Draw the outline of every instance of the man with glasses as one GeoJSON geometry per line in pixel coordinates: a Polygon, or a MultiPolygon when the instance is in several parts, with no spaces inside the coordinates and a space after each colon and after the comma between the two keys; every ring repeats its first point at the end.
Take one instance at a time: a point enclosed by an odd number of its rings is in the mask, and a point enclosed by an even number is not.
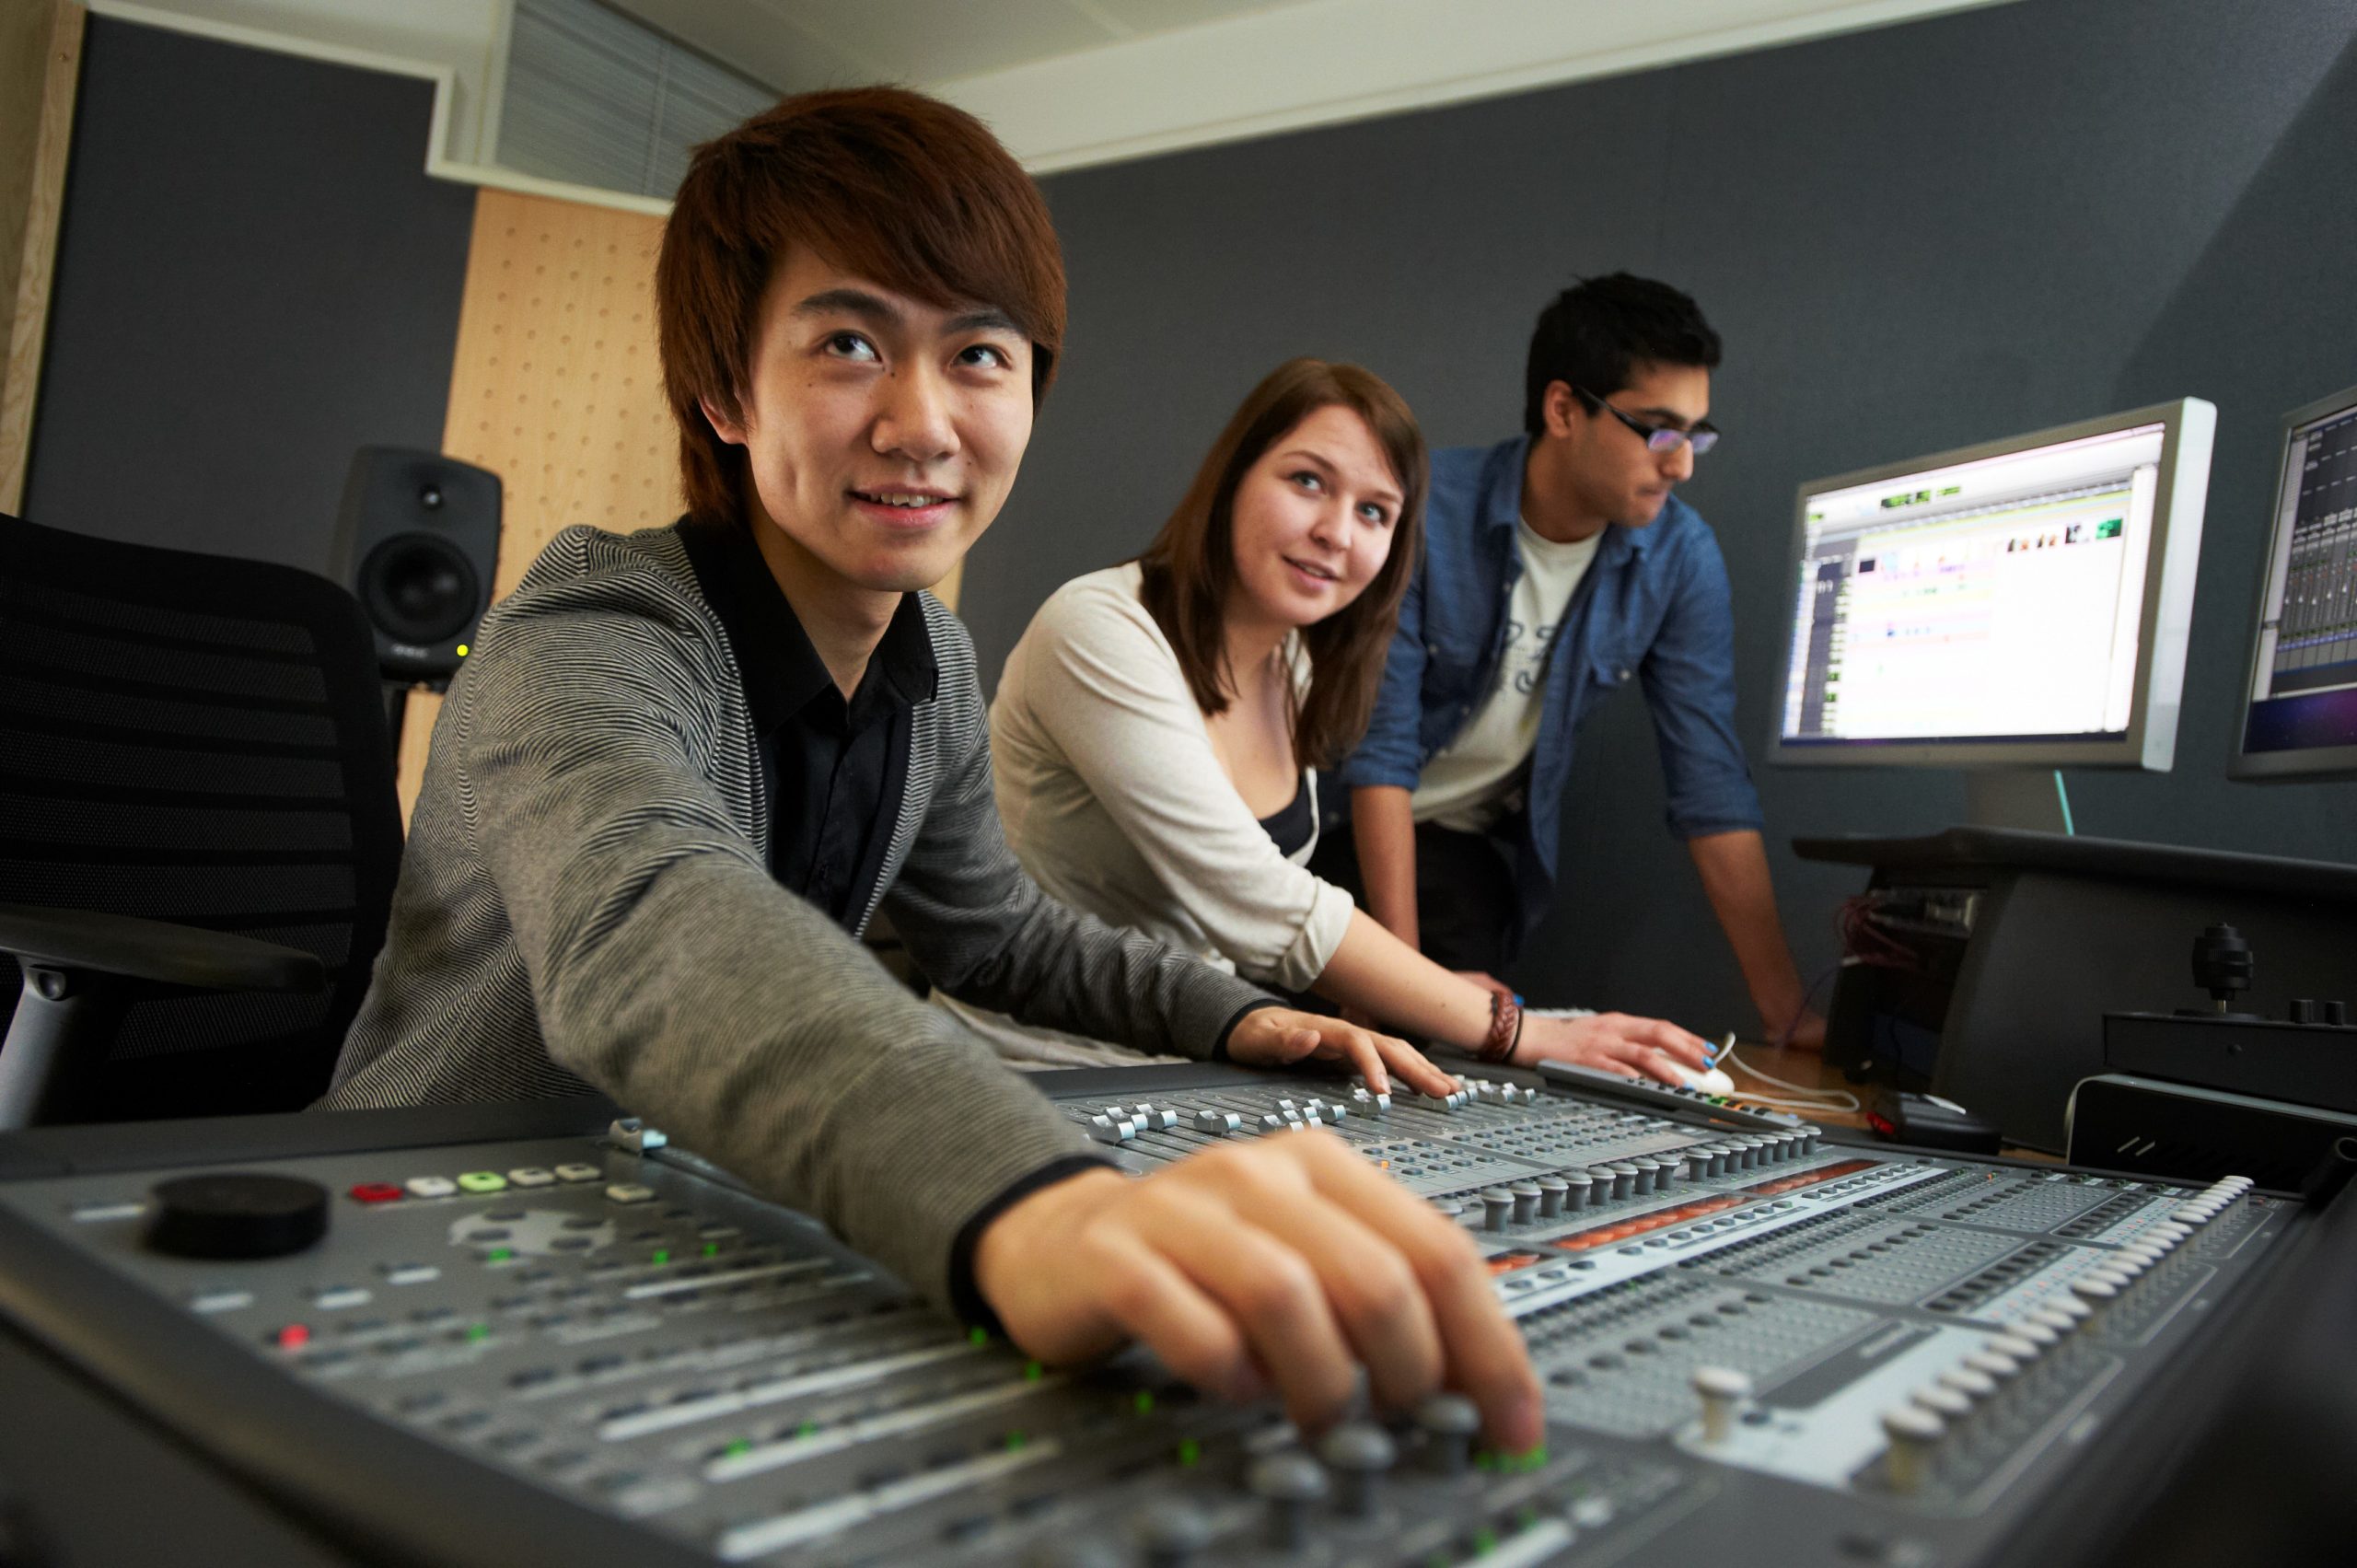
{"type": "Polygon", "coordinates": [[[1671,493],[1718,439],[1705,414],[1721,342],[1689,296],[1662,283],[1617,273],[1567,289],[1542,312],[1529,347],[1524,436],[1490,447],[1446,450],[1434,455],[1424,557],[1407,594],[1366,738],[1339,774],[1349,793],[1357,865],[1338,833],[1321,850],[1319,873],[1357,889],[1375,918],[1440,962],[1484,979],[1504,966],[1544,914],[1556,883],[1560,814],[1578,726],[1594,704],[1633,679],[1641,683],[1658,734],[1671,830],[1687,842],[1771,1040],[1821,1045],[1823,1021],[1809,1010],[1777,912],[1761,837],[1762,813],[1735,728],[1731,601],[1726,570],[1711,528],[1671,493]]]}

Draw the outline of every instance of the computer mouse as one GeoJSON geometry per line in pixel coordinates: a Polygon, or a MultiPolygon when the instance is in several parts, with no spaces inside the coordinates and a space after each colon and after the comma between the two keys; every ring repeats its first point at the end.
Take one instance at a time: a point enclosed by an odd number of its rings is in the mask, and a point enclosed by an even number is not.
{"type": "Polygon", "coordinates": [[[1705,1094],[1719,1096],[1732,1095],[1735,1087],[1733,1081],[1725,1072],[1714,1067],[1699,1073],[1689,1072],[1685,1080],[1685,1087],[1705,1094]]]}

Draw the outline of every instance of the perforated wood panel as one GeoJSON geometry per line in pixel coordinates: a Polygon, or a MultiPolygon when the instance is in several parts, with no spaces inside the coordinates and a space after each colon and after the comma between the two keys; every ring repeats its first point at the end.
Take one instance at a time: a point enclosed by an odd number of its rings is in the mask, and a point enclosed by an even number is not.
{"type": "Polygon", "coordinates": [[[448,454],[498,471],[505,483],[505,514],[495,592],[505,596],[555,532],[575,522],[621,532],[670,521],[680,510],[675,430],[662,399],[651,278],[663,220],[643,215],[486,189],[479,193],[443,443],[448,454]]]}
{"type": "MultiPolygon", "coordinates": [[[[650,215],[488,189],[478,192],[443,441],[447,453],[498,472],[505,489],[494,596],[508,594],[553,534],[575,522],[621,532],[668,522],[681,510],[674,427],[662,398],[653,307],[653,268],[663,220],[650,215]]],[[[404,721],[400,782],[404,818],[414,802],[440,698],[416,692],[404,721]]]]}

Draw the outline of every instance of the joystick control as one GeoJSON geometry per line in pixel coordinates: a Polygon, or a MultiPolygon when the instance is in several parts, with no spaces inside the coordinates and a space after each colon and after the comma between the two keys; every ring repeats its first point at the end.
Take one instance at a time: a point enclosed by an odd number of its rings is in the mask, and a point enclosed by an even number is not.
{"type": "Polygon", "coordinates": [[[225,1260],[269,1259],[296,1253],[316,1243],[328,1229],[328,1193],[323,1187],[303,1179],[261,1173],[223,1172],[173,1179],[153,1188],[156,1214],[145,1239],[151,1249],[185,1258],[225,1260]]]}
{"type": "Polygon", "coordinates": [[[2252,986],[2256,962],[2249,946],[2236,927],[2223,923],[2211,926],[2193,944],[2191,962],[2194,982],[2211,994],[2216,1016],[2239,1016],[2232,1011],[2233,998],[2252,986]]]}

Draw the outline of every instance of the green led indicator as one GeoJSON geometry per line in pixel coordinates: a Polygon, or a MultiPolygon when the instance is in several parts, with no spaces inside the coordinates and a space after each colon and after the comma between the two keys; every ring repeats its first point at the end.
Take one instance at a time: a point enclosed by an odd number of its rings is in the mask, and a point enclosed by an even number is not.
{"type": "Polygon", "coordinates": [[[478,1323],[468,1326],[466,1336],[470,1342],[480,1342],[488,1337],[490,1330],[488,1324],[478,1323]]]}
{"type": "Polygon", "coordinates": [[[1472,1535],[1472,1543],[1476,1553],[1485,1555],[1495,1550],[1497,1543],[1497,1536],[1493,1530],[1486,1527],[1476,1528],[1472,1535]]]}
{"type": "Polygon", "coordinates": [[[819,1429],[816,1421],[807,1420],[797,1428],[796,1438],[807,1439],[816,1434],[819,1429]]]}
{"type": "Polygon", "coordinates": [[[514,1255],[512,1249],[498,1247],[491,1249],[487,1255],[487,1261],[493,1263],[503,1263],[513,1260],[514,1255]]]}
{"type": "Polygon", "coordinates": [[[1024,1372],[1024,1376],[1027,1381],[1039,1382],[1044,1377],[1044,1369],[1041,1364],[1036,1360],[1027,1363],[1024,1372]]]}
{"type": "Polygon", "coordinates": [[[718,1255],[719,1244],[715,1241],[708,1241],[703,1244],[702,1250],[702,1256],[709,1258],[718,1255]]]}
{"type": "Polygon", "coordinates": [[[1004,1438],[1004,1446],[1007,1450],[1014,1451],[1021,1449],[1028,1441],[1027,1435],[1021,1429],[1008,1431],[1004,1438]]]}
{"type": "Polygon", "coordinates": [[[651,1262],[656,1265],[667,1265],[670,1260],[668,1249],[657,1249],[651,1254],[651,1262]]]}
{"type": "Polygon", "coordinates": [[[1150,1390],[1141,1389],[1136,1392],[1132,1401],[1135,1411],[1140,1415],[1147,1415],[1153,1411],[1155,1405],[1154,1394],[1150,1390]]]}
{"type": "Polygon", "coordinates": [[[748,1453],[751,1450],[752,1446],[749,1440],[740,1439],[727,1444],[724,1451],[727,1458],[737,1458],[748,1453]]]}
{"type": "Polygon", "coordinates": [[[1178,1461],[1182,1468],[1192,1468],[1199,1463],[1201,1457],[1201,1446],[1199,1441],[1190,1437],[1182,1440],[1178,1448],[1178,1461]]]}
{"type": "Polygon", "coordinates": [[[968,1335],[969,1342],[973,1345],[980,1346],[986,1344],[989,1337],[987,1331],[979,1326],[970,1329],[968,1335]]]}

